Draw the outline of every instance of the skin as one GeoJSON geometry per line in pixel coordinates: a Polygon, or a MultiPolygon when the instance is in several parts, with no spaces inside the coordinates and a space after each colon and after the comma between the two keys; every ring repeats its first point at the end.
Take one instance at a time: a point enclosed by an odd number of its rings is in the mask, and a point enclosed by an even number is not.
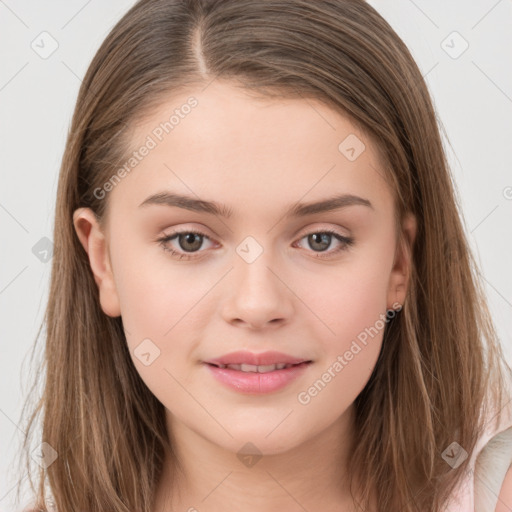
{"type": "Polygon", "coordinates": [[[307,405],[297,399],[347,350],[358,335],[394,306],[404,303],[408,282],[411,249],[416,232],[415,217],[409,216],[403,221],[404,244],[397,244],[392,191],[386,182],[375,146],[345,117],[317,101],[308,99],[260,100],[217,80],[203,90],[191,90],[174,97],[133,129],[132,146],[136,150],[156,126],[193,94],[199,104],[103,199],[109,201],[109,219],[102,231],[90,209],[81,208],[73,214],[76,231],[87,253],[99,291],[102,310],[112,317],[121,315],[134,365],[147,386],[166,407],[168,428],[184,467],[184,476],[172,490],[167,463],[159,485],[154,512],[175,510],[240,511],[354,510],[347,484],[346,457],[353,438],[354,401],[371,376],[381,348],[383,328],[367,344],[307,405]],[[248,395],[231,390],[215,380],[203,361],[243,348],[255,352],[275,350],[314,361],[302,375],[283,389],[266,395],[248,395]],[[149,196],[164,189],[228,205],[235,212],[230,219],[164,205],[138,206],[149,196]],[[374,209],[358,204],[302,218],[283,218],[285,209],[298,201],[307,202],[327,198],[336,193],[350,193],[370,200],[374,209]],[[176,250],[193,255],[192,260],[181,260],[164,251],[157,239],[177,229],[202,231],[207,236],[197,250],[188,240],[166,242],[176,250]],[[331,236],[323,253],[307,235],[334,228],[340,235],[353,237],[354,245],[335,253],[342,244],[331,236]],[[337,147],[351,133],[365,143],[365,150],[352,162],[337,147]],[[148,367],[133,355],[136,347],[148,337],[161,353],[148,367]],[[250,264],[235,251],[247,236],[253,237],[264,251],[250,264]],[[264,456],[250,468],[235,456],[248,441],[264,456]]]}
{"type": "Polygon", "coordinates": [[[511,465],[506,474],[504,479],[496,506],[495,512],[510,512],[512,509],[512,467],[511,465]]]}

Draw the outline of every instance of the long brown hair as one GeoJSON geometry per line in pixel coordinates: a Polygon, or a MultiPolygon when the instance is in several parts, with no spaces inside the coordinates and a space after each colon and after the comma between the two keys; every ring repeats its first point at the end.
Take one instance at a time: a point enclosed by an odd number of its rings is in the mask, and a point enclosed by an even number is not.
{"type": "Polygon", "coordinates": [[[177,91],[223,79],[255,94],[267,97],[315,98],[344,114],[368,134],[379,151],[395,195],[397,220],[412,211],[418,220],[408,295],[400,314],[386,326],[381,353],[369,382],[356,400],[356,440],[350,461],[350,473],[363,483],[358,492],[366,509],[374,492],[382,510],[438,512],[467,470],[469,458],[455,470],[440,456],[454,440],[471,455],[488,417],[502,410],[509,374],[485,301],[477,269],[463,230],[461,213],[426,84],[406,45],[374,8],[360,0],[141,0],[116,24],[94,57],[80,88],[60,172],[57,196],[50,292],[45,317],[46,347],[33,389],[44,379],[43,394],[30,413],[25,441],[26,467],[30,473],[28,444],[41,414],[42,440],[57,452],[56,460],[38,470],[38,489],[29,478],[39,509],[46,510],[49,495],[59,511],[151,512],[166,450],[173,454],[173,444],[166,431],[164,408],[142,381],[130,358],[121,320],[103,314],[88,258],[73,228],[73,211],[88,206],[103,220],[109,198],[101,199],[93,192],[107,182],[126,158],[131,127],[177,91]]]}

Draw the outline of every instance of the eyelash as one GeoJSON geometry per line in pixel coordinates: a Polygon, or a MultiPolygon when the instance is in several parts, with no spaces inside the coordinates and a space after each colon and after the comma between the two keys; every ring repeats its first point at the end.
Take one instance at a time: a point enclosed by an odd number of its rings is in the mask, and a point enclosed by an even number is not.
{"type": "MultiPolygon", "coordinates": [[[[179,257],[179,260],[190,260],[196,258],[197,251],[194,253],[181,253],[165,244],[178,237],[181,234],[191,234],[198,235],[209,240],[211,239],[202,232],[190,230],[182,230],[180,231],[176,231],[157,240],[160,244],[165,252],[169,252],[174,257],[179,257]]],[[[334,255],[346,250],[354,244],[354,239],[350,237],[346,237],[341,235],[335,231],[330,229],[313,231],[302,236],[299,240],[301,240],[313,234],[327,234],[331,235],[340,242],[343,244],[333,251],[327,252],[328,256],[321,255],[326,251],[318,252],[316,258],[323,259],[328,259],[334,255]]]]}

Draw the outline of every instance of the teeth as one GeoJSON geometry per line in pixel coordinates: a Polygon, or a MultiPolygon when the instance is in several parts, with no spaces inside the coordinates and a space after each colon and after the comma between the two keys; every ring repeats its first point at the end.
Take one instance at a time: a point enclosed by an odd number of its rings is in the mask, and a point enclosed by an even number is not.
{"type": "Polygon", "coordinates": [[[292,364],[282,363],[267,365],[261,365],[237,364],[232,364],[224,365],[218,364],[219,368],[227,368],[240,371],[246,372],[250,372],[265,373],[286,368],[293,366],[292,364]]]}
{"type": "Polygon", "coordinates": [[[242,371],[245,372],[258,372],[258,371],[260,367],[258,366],[246,364],[243,364],[239,365],[234,365],[239,367],[237,369],[242,371]]]}

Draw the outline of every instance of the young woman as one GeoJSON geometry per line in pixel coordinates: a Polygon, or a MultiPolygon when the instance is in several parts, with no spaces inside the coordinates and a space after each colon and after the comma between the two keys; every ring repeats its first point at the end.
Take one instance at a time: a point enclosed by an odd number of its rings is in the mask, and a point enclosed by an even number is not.
{"type": "MultiPolygon", "coordinates": [[[[509,373],[494,330],[464,231],[431,100],[421,73],[403,42],[374,8],[359,0],[140,0],[113,28],[94,58],[81,86],[62,165],[57,198],[51,290],[47,311],[44,395],[30,418],[28,439],[42,413],[41,463],[34,507],[44,510],[101,512],[240,511],[474,511],[477,457],[489,440],[511,428],[509,373]]],[[[512,486],[506,451],[498,480],[502,506],[512,486]]]]}

